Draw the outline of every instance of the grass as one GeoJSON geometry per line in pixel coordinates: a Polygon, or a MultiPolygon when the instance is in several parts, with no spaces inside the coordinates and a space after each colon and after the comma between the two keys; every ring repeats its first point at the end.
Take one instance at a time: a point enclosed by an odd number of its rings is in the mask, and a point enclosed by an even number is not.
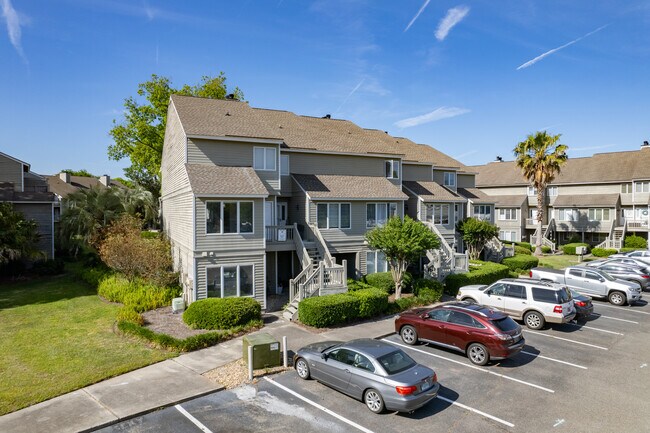
{"type": "MultiPolygon", "coordinates": [[[[540,256],[539,267],[543,267],[557,269],[563,269],[569,266],[579,265],[579,256],[575,255],[550,255],[541,257],[540,256]]],[[[584,258],[583,262],[592,260],[590,259],[584,258]]]]}
{"type": "Polygon", "coordinates": [[[119,305],[102,301],[93,289],[69,275],[13,283],[0,284],[0,389],[0,415],[5,414],[123,373],[175,356],[175,352],[149,348],[141,342],[125,339],[112,330],[119,305]]]}

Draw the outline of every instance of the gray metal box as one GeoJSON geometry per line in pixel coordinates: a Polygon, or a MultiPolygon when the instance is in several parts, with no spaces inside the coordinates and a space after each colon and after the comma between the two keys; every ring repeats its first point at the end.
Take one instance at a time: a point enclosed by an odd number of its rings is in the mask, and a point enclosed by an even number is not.
{"type": "Polygon", "coordinates": [[[243,358],[248,365],[248,347],[253,346],[253,369],[260,369],[268,367],[275,367],[281,365],[281,352],[280,343],[268,333],[259,333],[252,335],[248,335],[243,338],[243,358]]]}

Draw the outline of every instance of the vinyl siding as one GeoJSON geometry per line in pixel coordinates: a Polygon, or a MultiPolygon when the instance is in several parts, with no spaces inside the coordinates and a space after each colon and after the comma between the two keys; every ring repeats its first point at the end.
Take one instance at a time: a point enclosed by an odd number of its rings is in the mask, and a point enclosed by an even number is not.
{"type": "Polygon", "coordinates": [[[264,229],[264,199],[256,199],[253,200],[244,198],[238,199],[230,198],[226,201],[253,201],[253,233],[241,234],[206,234],[206,201],[218,201],[218,199],[212,199],[196,198],[195,204],[196,208],[196,217],[195,221],[196,241],[195,250],[197,253],[202,251],[225,252],[251,252],[256,251],[263,254],[265,248],[264,229]]]}
{"type": "Polygon", "coordinates": [[[475,186],[475,175],[463,174],[457,174],[457,184],[458,188],[474,188],[475,186]]]}
{"type": "Polygon", "coordinates": [[[291,199],[288,205],[288,211],[289,223],[296,223],[304,226],[306,223],[306,195],[297,185],[296,181],[291,178],[291,183],[293,186],[293,190],[291,199]]]}
{"type": "Polygon", "coordinates": [[[188,249],[193,249],[194,233],[192,229],[193,215],[194,197],[188,188],[184,191],[178,192],[175,194],[166,196],[162,201],[162,210],[163,230],[173,245],[178,245],[188,249]]]}
{"type": "Polygon", "coordinates": [[[189,180],[187,176],[184,164],[185,164],[186,138],[179,119],[173,104],[170,104],[168,114],[165,135],[161,167],[161,179],[162,197],[164,202],[166,196],[174,193],[189,186],[189,180]]]}
{"type": "Polygon", "coordinates": [[[174,271],[179,273],[179,281],[183,289],[183,299],[189,304],[194,300],[193,293],[195,278],[195,271],[193,254],[191,250],[179,244],[172,242],[171,252],[174,271]]]}
{"type": "Polygon", "coordinates": [[[40,236],[38,243],[38,248],[46,254],[48,259],[53,259],[53,235],[52,231],[53,227],[53,218],[52,203],[36,203],[16,202],[14,205],[14,209],[22,213],[27,220],[36,220],[38,232],[40,236]]]}
{"type": "Polygon", "coordinates": [[[233,254],[229,253],[225,254],[219,253],[212,257],[198,257],[195,259],[197,272],[197,288],[196,299],[205,299],[207,295],[206,267],[216,265],[220,266],[229,265],[253,265],[254,279],[254,297],[261,305],[264,310],[266,308],[265,299],[265,282],[266,278],[264,266],[264,252],[260,254],[245,255],[244,253],[233,254]]]}
{"type": "Polygon", "coordinates": [[[557,231],[581,232],[583,231],[588,232],[605,232],[609,233],[612,225],[615,221],[617,213],[615,208],[610,208],[610,221],[588,221],[588,208],[578,208],[579,216],[577,221],[562,221],[558,220],[558,211],[555,209],[555,219],[557,231]]]}
{"type": "Polygon", "coordinates": [[[316,154],[304,153],[295,153],[290,153],[290,172],[298,174],[317,174],[372,176],[385,177],[385,164],[386,158],[357,156],[316,154]]]}
{"type": "Polygon", "coordinates": [[[403,172],[403,179],[407,181],[432,181],[432,166],[405,164],[404,163],[403,172]]]}
{"type": "Polygon", "coordinates": [[[23,164],[7,157],[0,155],[0,182],[10,182],[14,184],[14,190],[20,192],[22,191],[23,168],[23,164]]]}

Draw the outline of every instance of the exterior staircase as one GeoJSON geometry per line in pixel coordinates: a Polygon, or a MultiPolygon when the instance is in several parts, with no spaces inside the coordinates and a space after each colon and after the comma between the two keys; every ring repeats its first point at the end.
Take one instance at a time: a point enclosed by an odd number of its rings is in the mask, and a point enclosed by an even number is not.
{"type": "Polygon", "coordinates": [[[627,222],[628,221],[624,220],[623,225],[618,227],[612,226],[609,234],[606,240],[596,246],[596,248],[613,249],[620,250],[624,245],[624,240],[627,229],[627,222]]]}
{"type": "Polygon", "coordinates": [[[441,281],[448,275],[454,273],[468,272],[469,262],[468,257],[466,253],[458,253],[454,251],[434,224],[427,222],[423,222],[427,227],[434,232],[440,241],[440,245],[439,249],[427,250],[426,255],[429,260],[429,264],[425,268],[425,277],[432,278],[441,281]]]}
{"type": "Polygon", "coordinates": [[[499,263],[505,258],[514,256],[514,246],[505,245],[496,237],[492,237],[486,244],[483,251],[484,260],[499,263]]]}
{"type": "MultiPolygon", "coordinates": [[[[555,219],[552,217],[548,224],[542,227],[543,232],[541,241],[542,240],[541,244],[550,248],[553,253],[556,251],[556,244],[550,238],[552,234],[556,230],[555,219]]],[[[537,238],[539,234],[539,230],[537,228],[534,233],[530,237],[530,242],[533,247],[536,246],[537,238]]]]}

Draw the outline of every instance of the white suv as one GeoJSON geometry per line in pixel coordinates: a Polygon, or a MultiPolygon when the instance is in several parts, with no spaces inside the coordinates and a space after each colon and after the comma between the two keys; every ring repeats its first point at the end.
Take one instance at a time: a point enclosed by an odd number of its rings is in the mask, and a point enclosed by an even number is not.
{"type": "Polygon", "coordinates": [[[546,323],[567,323],[574,319],[576,313],[570,292],[564,285],[525,279],[502,279],[489,286],[481,285],[473,285],[461,287],[457,295],[457,299],[476,303],[492,307],[502,311],[516,319],[523,320],[530,329],[542,329],[546,323]]]}

